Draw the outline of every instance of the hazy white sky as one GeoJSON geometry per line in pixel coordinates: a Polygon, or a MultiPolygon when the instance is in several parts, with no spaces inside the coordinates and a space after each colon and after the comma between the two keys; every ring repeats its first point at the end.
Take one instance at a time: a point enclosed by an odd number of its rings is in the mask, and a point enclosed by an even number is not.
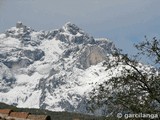
{"type": "Polygon", "coordinates": [[[0,0],[0,33],[13,26],[15,26],[16,21],[21,21],[28,26],[30,26],[37,30],[42,30],[40,29],[49,30],[59,28],[69,21],[77,25],[91,35],[95,37],[106,37],[112,40],[119,48],[124,49],[125,52],[132,53],[134,52],[133,44],[143,40],[145,35],[149,36],[151,38],[155,36],[160,37],[160,0],[0,0]]]}

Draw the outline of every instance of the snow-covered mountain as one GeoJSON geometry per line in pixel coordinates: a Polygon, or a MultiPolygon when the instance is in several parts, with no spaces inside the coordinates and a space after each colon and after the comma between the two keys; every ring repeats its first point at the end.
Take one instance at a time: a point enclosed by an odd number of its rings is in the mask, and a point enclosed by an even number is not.
{"type": "Polygon", "coordinates": [[[116,51],[115,46],[112,41],[103,38],[99,39],[95,39],[91,36],[86,33],[75,25],[71,23],[67,23],[61,28],[56,30],[50,31],[36,31],[33,29],[24,25],[20,22],[18,22],[15,27],[13,27],[4,33],[0,34],[0,102],[6,103],[20,107],[41,108],[56,111],[66,111],[75,112],[86,113],[86,98],[89,92],[96,86],[104,81],[110,77],[105,70],[107,68],[102,65],[105,60],[111,57],[112,53],[116,51]]]}

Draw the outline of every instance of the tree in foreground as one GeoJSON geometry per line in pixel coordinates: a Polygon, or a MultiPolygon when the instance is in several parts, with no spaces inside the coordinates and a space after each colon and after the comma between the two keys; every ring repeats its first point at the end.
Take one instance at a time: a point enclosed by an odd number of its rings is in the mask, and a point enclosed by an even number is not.
{"type": "Polygon", "coordinates": [[[93,111],[98,108],[100,108],[104,106],[107,106],[107,113],[105,114],[115,115],[118,113],[140,113],[155,114],[160,113],[160,40],[154,38],[151,40],[147,40],[149,39],[145,38],[145,41],[134,46],[139,50],[139,52],[136,57],[131,58],[126,55],[121,53],[120,51],[114,54],[114,60],[109,62],[105,61],[104,66],[106,65],[107,67],[106,71],[110,70],[113,77],[107,80],[102,84],[100,84],[98,88],[93,90],[90,94],[90,99],[91,107],[90,107],[93,111]],[[140,56],[145,56],[146,59],[150,60],[150,65],[146,65],[139,63],[137,59],[140,56]],[[115,74],[119,69],[120,74],[115,74]]]}

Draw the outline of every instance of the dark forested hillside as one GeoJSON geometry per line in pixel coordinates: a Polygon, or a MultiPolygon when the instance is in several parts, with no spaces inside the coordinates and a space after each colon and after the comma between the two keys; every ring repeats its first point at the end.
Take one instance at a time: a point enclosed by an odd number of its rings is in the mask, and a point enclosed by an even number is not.
{"type": "Polygon", "coordinates": [[[42,114],[49,115],[51,118],[51,120],[75,120],[73,119],[78,120],[105,120],[106,117],[99,117],[88,115],[81,114],[77,113],[63,112],[55,112],[41,109],[37,109],[25,108],[18,108],[14,106],[8,105],[4,103],[1,103],[0,101],[0,109],[11,109],[17,112],[29,112],[29,113],[38,115],[39,114],[44,115],[42,114]]]}

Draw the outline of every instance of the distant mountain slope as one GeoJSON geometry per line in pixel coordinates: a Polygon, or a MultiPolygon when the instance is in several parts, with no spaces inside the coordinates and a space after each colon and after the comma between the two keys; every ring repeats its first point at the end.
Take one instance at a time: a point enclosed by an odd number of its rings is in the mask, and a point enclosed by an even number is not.
{"type": "Polygon", "coordinates": [[[103,61],[112,59],[112,53],[116,51],[115,44],[114,46],[113,42],[107,39],[95,39],[91,36],[86,33],[81,29],[75,25],[71,23],[67,23],[61,28],[56,30],[48,31],[36,31],[33,29],[24,25],[20,22],[18,22],[15,27],[13,27],[4,33],[0,34],[0,96],[0,102],[2,102],[19,107],[23,107],[36,108],[46,109],[54,111],[64,111],[84,113],[88,113],[87,108],[87,99],[88,93],[98,85],[109,78],[109,74],[105,71],[106,67],[103,67],[103,61]]]}

